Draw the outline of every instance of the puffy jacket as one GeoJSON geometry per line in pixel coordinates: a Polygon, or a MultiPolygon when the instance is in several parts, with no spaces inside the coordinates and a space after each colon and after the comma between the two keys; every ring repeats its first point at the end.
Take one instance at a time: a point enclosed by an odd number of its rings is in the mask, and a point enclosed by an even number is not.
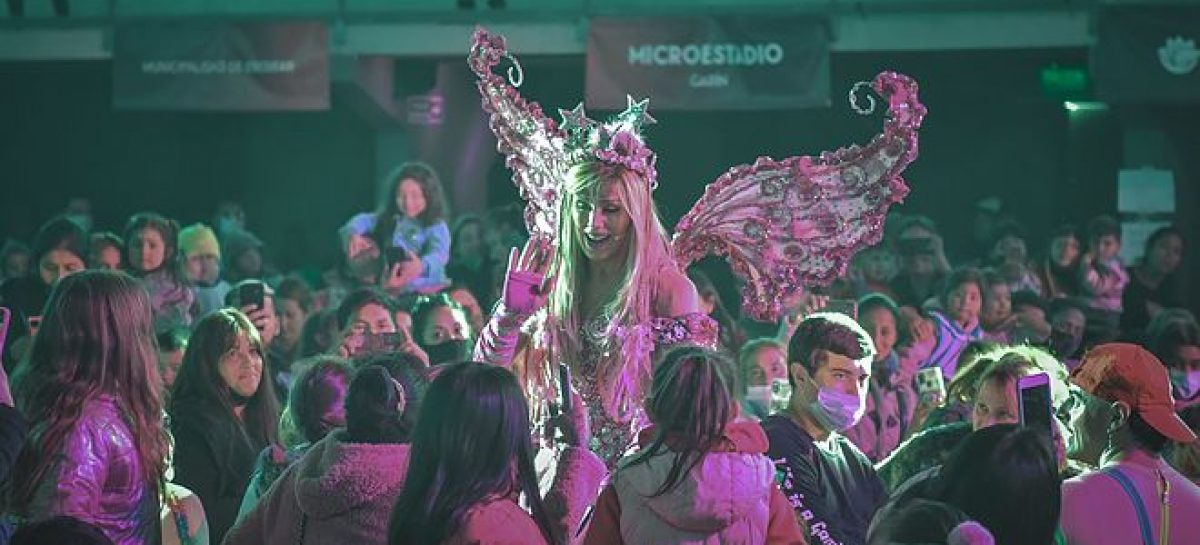
{"type": "MultiPolygon", "coordinates": [[[[657,496],[653,495],[663,483],[678,453],[665,451],[641,463],[631,464],[631,457],[624,460],[598,502],[595,516],[585,541],[586,545],[625,544],[801,544],[805,542],[791,507],[775,483],[775,467],[766,455],[768,440],[762,429],[755,423],[735,422],[726,427],[724,440],[716,450],[711,451],[669,491],[657,496]]],[[[639,439],[644,447],[649,441],[651,434],[644,431],[639,439]]]]}
{"type": "Polygon", "coordinates": [[[389,515],[403,484],[409,459],[409,444],[370,444],[349,442],[344,431],[339,430],[332,433],[317,443],[299,460],[285,471],[254,508],[229,533],[224,543],[228,545],[353,543],[359,545],[386,544],[389,515]]]}
{"type": "Polygon", "coordinates": [[[116,545],[139,545],[158,542],[157,488],[144,480],[134,438],[115,400],[108,396],[101,396],[85,403],[75,426],[64,439],[59,461],[53,464],[39,484],[31,502],[19,515],[23,518],[33,521],[59,516],[70,516],[97,527],[116,545]]]}

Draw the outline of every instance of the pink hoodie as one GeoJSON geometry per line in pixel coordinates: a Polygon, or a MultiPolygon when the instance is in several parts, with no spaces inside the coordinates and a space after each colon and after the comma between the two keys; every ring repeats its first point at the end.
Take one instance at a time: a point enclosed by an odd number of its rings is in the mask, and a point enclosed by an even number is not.
{"type": "MultiPolygon", "coordinates": [[[[585,545],[633,544],[706,544],[731,543],[802,544],[806,543],[790,505],[774,482],[775,467],[766,456],[769,441],[757,423],[733,422],[725,428],[725,441],[718,449],[708,453],[671,491],[656,497],[651,497],[665,479],[675,455],[666,452],[637,465],[622,465],[602,494],[596,508],[596,514],[585,540],[585,545]]],[[[644,447],[652,434],[645,430],[639,439],[644,447]]]]}
{"type": "MultiPolygon", "coordinates": [[[[543,500],[551,525],[550,532],[558,537],[559,543],[574,543],[584,513],[594,500],[607,471],[603,461],[588,449],[567,446],[558,456],[554,479],[543,500]]],[[[472,507],[466,514],[460,527],[441,545],[547,545],[546,541],[534,520],[517,502],[516,497],[495,497],[472,507]]]]}

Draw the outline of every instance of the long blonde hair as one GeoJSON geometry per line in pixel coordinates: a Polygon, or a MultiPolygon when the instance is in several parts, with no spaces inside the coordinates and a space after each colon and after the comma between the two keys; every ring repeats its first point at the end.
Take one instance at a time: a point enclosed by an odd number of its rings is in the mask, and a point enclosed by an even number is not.
{"type": "Polygon", "coordinates": [[[623,167],[592,161],[579,164],[569,170],[560,207],[559,232],[552,269],[557,281],[549,297],[547,323],[549,354],[552,360],[577,364],[583,347],[582,338],[590,335],[596,349],[608,355],[597,360],[596,375],[602,389],[605,408],[611,416],[620,414],[629,402],[640,403],[642,391],[651,378],[651,348],[646,325],[653,316],[655,278],[667,264],[674,266],[668,235],[662,224],[652,198],[650,183],[637,173],[623,167]],[[620,201],[632,221],[623,277],[618,283],[619,289],[611,300],[600,307],[598,316],[603,318],[602,330],[589,330],[589,317],[580,316],[577,296],[585,281],[586,259],[575,232],[582,229],[575,211],[579,201],[593,198],[605,183],[615,183],[620,201]]]}

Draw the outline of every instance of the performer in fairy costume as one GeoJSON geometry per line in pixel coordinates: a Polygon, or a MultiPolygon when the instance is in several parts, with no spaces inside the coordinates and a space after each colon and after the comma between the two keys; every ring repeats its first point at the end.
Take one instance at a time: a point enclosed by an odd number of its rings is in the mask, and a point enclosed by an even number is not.
{"type": "Polygon", "coordinates": [[[562,114],[561,126],[543,115],[539,106],[522,98],[516,90],[524,76],[501,36],[477,29],[469,59],[493,131],[526,205],[526,222],[532,238],[522,252],[511,254],[503,296],[476,344],[476,360],[512,367],[524,383],[536,421],[546,419],[548,406],[560,399],[559,363],[571,368],[572,388],[585,405],[593,433],[591,447],[611,469],[633,443],[639,430],[648,422],[642,406],[656,352],[676,343],[715,345],[717,324],[699,310],[698,296],[684,269],[705,254],[724,255],[744,283],[743,309],[759,320],[777,320],[780,301],[807,285],[826,284],[838,276],[856,251],[879,242],[887,208],[908,193],[900,174],[917,155],[916,131],[926,111],[916,98],[916,83],[901,74],[885,73],[851,91],[851,104],[863,114],[875,107],[859,108],[854,93],[866,84],[890,102],[885,131],[865,147],[853,147],[817,157],[760,158],[753,164],[734,167],[714,181],[669,237],[658,215],[651,195],[658,185],[654,153],[646,146],[640,131],[654,121],[646,111],[647,101],[630,101],[627,109],[603,124],[586,118],[582,104],[562,114]],[[513,63],[506,80],[492,70],[505,57],[513,63]]]}

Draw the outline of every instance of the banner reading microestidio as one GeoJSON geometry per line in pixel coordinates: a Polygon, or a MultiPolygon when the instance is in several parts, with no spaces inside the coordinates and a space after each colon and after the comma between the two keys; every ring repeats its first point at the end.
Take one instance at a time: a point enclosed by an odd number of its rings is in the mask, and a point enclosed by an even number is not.
{"type": "Polygon", "coordinates": [[[766,109],[821,107],[830,105],[829,78],[829,22],[824,16],[757,17],[745,16],[706,16],[702,17],[638,18],[596,18],[591,21],[587,54],[586,93],[587,107],[606,109],[625,107],[626,94],[651,98],[654,109],[703,110],[766,109]]]}

